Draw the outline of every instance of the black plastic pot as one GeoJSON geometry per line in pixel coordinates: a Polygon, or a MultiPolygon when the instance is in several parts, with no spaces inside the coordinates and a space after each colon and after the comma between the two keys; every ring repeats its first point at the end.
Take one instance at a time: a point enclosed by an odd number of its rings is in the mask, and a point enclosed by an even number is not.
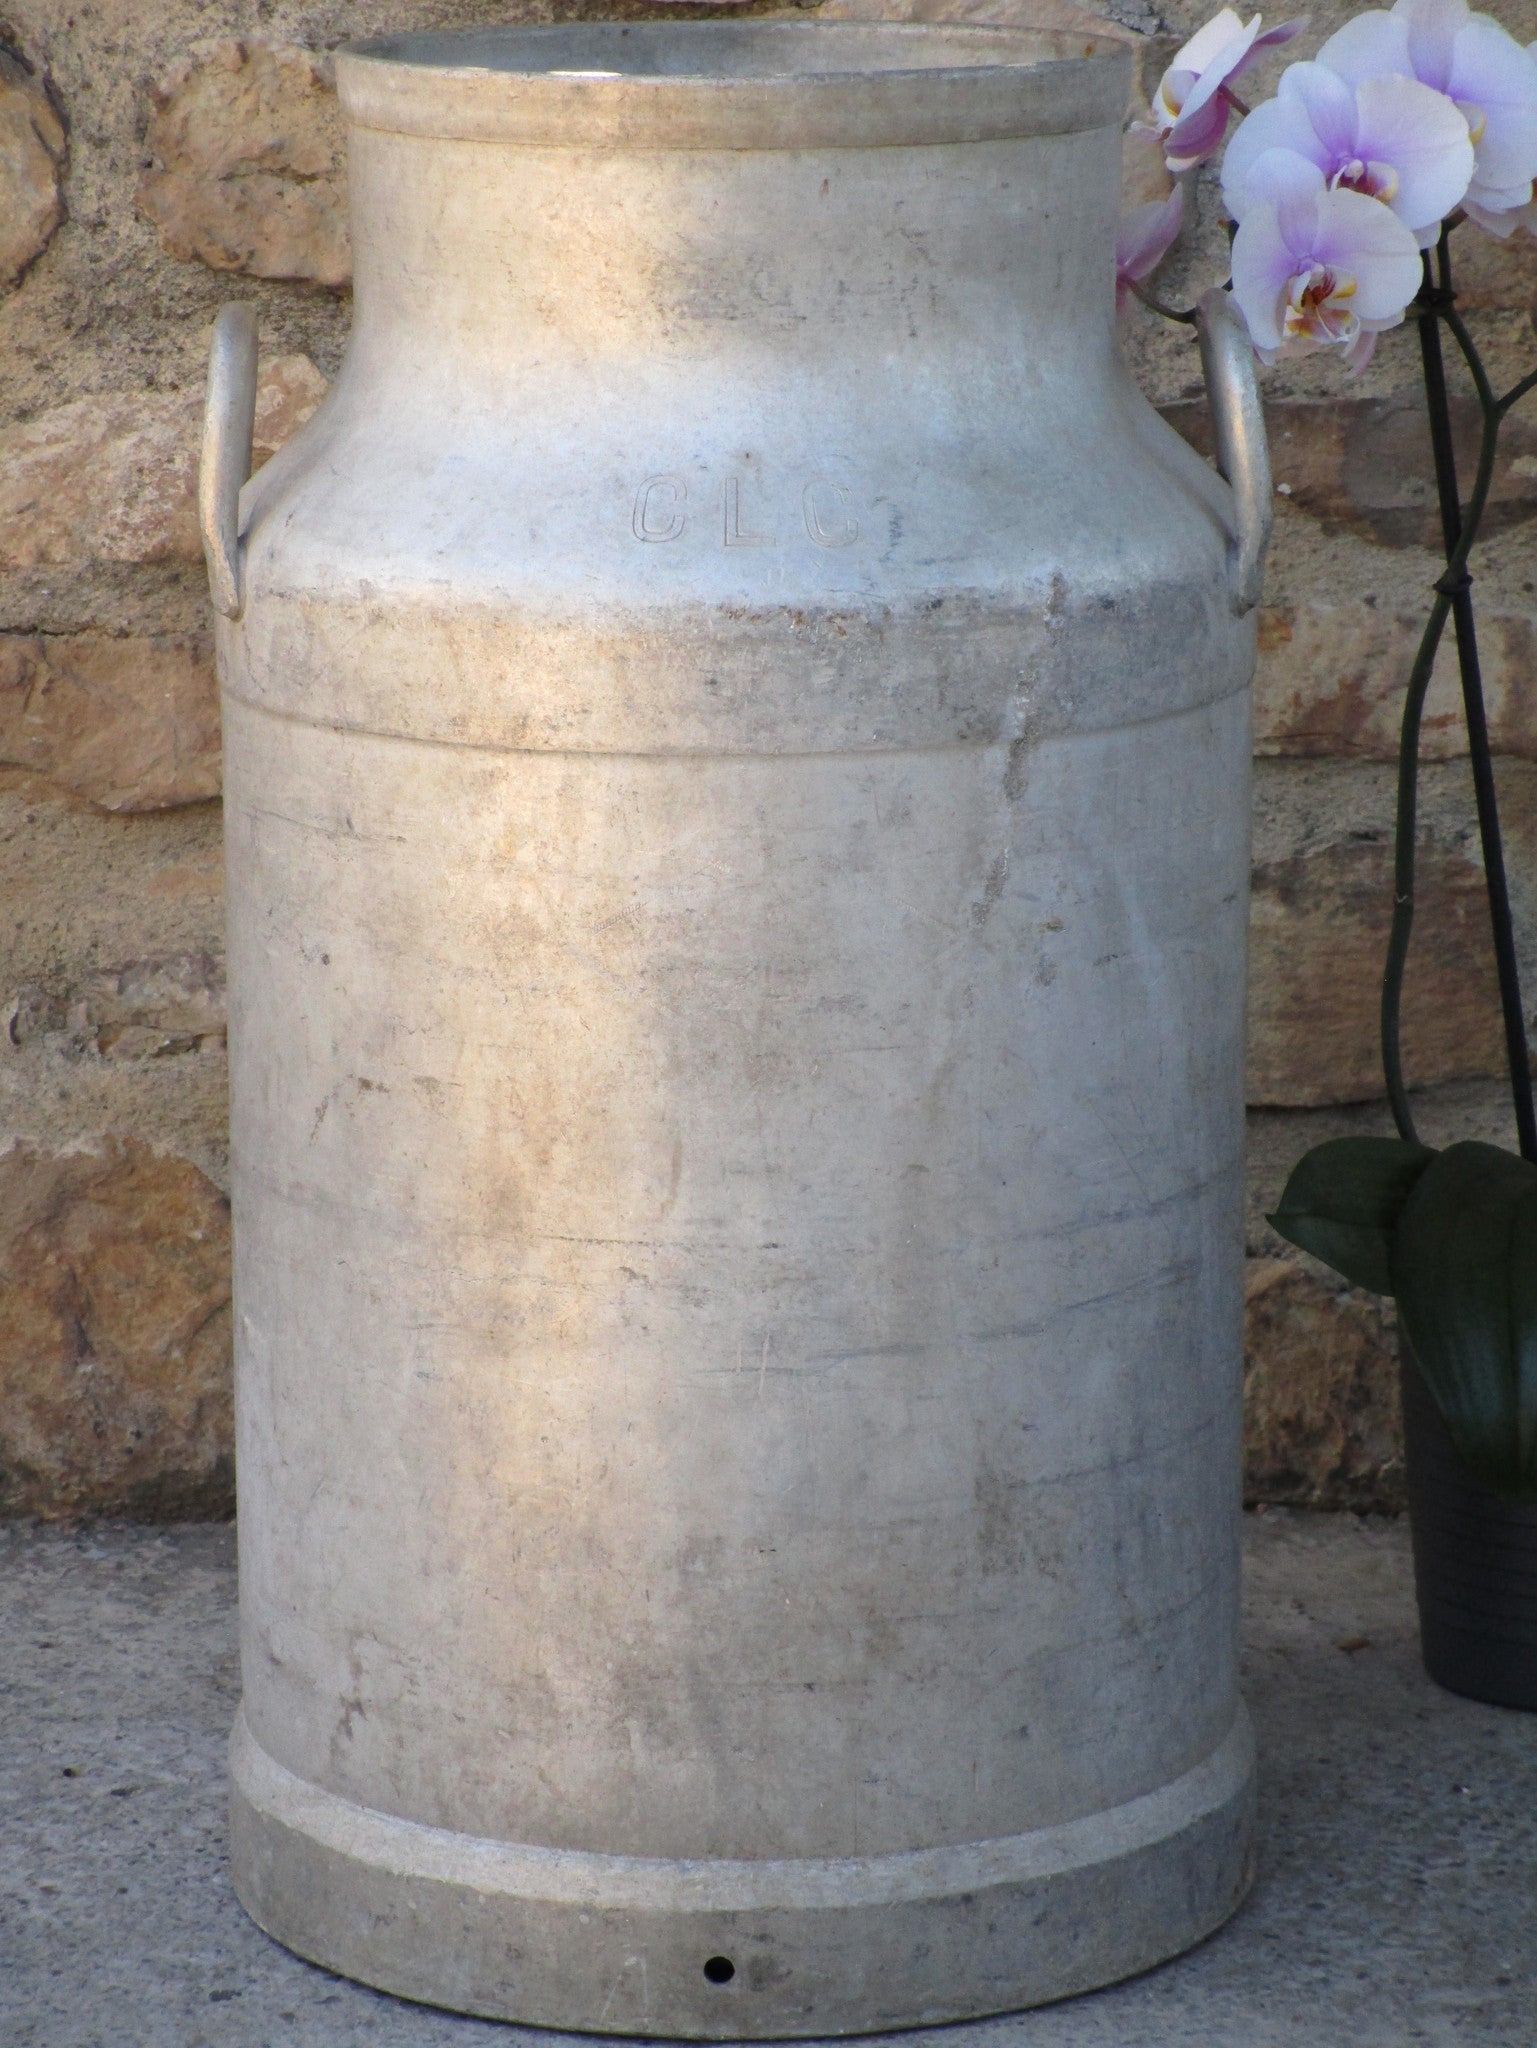
{"type": "Polygon", "coordinates": [[[1469,1475],[1458,1461],[1441,1416],[1412,1359],[1404,1358],[1401,1371],[1408,1498],[1424,1665],[1431,1678],[1451,1692],[1499,1705],[1537,1711],[1537,1505],[1506,1502],[1469,1475]]]}

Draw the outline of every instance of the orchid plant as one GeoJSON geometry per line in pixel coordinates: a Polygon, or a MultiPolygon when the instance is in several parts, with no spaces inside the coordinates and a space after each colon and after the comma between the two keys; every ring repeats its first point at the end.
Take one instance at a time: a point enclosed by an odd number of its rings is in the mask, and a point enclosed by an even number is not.
{"type": "MultiPolygon", "coordinates": [[[[1537,229],[1537,43],[1524,49],[1494,20],[1457,0],[1396,0],[1390,12],[1364,12],[1327,39],[1312,60],[1289,64],[1272,99],[1249,109],[1233,84],[1261,52],[1296,39],[1305,20],[1267,31],[1225,8],[1178,52],[1155,93],[1149,123],[1177,180],[1223,153],[1219,185],[1231,232],[1231,291],[1261,361],[1334,346],[1358,375],[1387,330],[1416,321],[1446,557],[1405,692],[1399,762],[1393,914],[1381,1004],[1381,1057],[1397,1138],[1345,1138],[1313,1148],[1293,1171],[1271,1223],[1355,1284],[1395,1297],[1407,1349],[1436,1403],[1460,1462],[1485,1486],[1506,1498],[1537,1501],[1537,1123],[1478,656],[1469,562],[1490,491],[1501,422],[1537,382],[1537,371],[1498,394],[1455,303],[1451,235],[1467,222],[1499,237],[1537,229]],[[1520,1152],[1468,1141],[1436,1151],[1420,1143],[1403,1074],[1398,1017],[1412,925],[1420,721],[1436,654],[1450,620],[1458,653],[1520,1152]],[[1476,471],[1466,501],[1459,488],[1441,336],[1447,329],[1476,391],[1483,423],[1476,471]]],[[[1196,318],[1160,304],[1147,283],[1181,230],[1185,187],[1177,182],[1169,199],[1138,208],[1123,221],[1117,247],[1117,301],[1124,312],[1136,298],[1176,321],[1196,318]]]]}

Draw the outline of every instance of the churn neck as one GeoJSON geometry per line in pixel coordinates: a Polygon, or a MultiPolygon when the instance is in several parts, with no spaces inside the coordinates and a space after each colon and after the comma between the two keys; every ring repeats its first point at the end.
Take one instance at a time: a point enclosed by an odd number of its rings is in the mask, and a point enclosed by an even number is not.
{"type": "Polygon", "coordinates": [[[778,353],[921,352],[969,331],[981,347],[1026,327],[1037,359],[1081,351],[1090,332],[1108,329],[1120,138],[1131,60],[1127,46],[1106,36],[945,25],[768,22],[586,24],[378,38],[338,53],[338,83],[350,134],[358,341],[387,332],[395,352],[412,332],[454,349],[466,375],[481,353],[559,345],[589,356],[774,348],[778,353]]]}

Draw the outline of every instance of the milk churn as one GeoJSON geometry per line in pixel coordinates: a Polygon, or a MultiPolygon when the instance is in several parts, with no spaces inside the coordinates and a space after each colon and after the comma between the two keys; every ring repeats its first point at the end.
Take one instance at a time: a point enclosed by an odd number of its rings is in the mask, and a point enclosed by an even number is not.
{"type": "Polygon", "coordinates": [[[851,2033],[1013,2009],[1121,1977],[1195,1942],[1235,1907],[1250,1867],[1251,1739],[1235,1683],[1248,702],[1269,484],[1246,342],[1214,299],[1203,332],[1224,479],[1177,439],[1130,383],[1114,342],[1112,252],[1129,55],[1114,42],[1000,30],[753,22],[532,28],[356,44],[336,64],[349,130],[357,318],[343,369],[318,415],[245,489],[256,344],[248,313],[220,317],[201,497],[219,624],[227,779],[243,1689],[232,1753],[234,1882],[254,1918],[303,1956],[417,2000],[558,2028],[716,2038],[851,2033]]]}

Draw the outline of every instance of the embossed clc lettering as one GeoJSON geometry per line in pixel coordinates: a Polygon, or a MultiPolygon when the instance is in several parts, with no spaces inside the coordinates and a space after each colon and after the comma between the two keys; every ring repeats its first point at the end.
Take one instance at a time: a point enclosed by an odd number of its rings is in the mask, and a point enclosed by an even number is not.
{"type": "Polygon", "coordinates": [[[687,522],[686,506],[688,494],[686,481],[673,473],[653,476],[642,483],[636,497],[633,519],[633,530],[638,539],[645,542],[668,542],[681,537],[687,522]]]}
{"type": "MultiPolygon", "coordinates": [[[[822,474],[805,482],[799,497],[806,536],[820,549],[835,550],[849,547],[860,539],[861,528],[851,492],[843,483],[822,474]]],[[[681,538],[689,524],[689,486],[682,475],[663,472],[643,480],[636,494],[632,522],[634,534],[643,543],[667,543],[681,538]]],[[[728,549],[777,547],[783,530],[771,504],[761,501],[754,485],[754,508],[749,510],[742,476],[733,474],[723,478],[718,500],[721,521],[716,528],[719,544],[728,549]]]]}
{"type": "Polygon", "coordinates": [[[859,537],[859,522],[854,512],[850,493],[844,485],[831,479],[816,478],[806,484],[803,494],[803,512],[807,535],[818,547],[836,549],[852,545],[859,537]]]}
{"type": "Polygon", "coordinates": [[[775,533],[755,531],[743,526],[742,480],[735,475],[725,480],[723,495],[724,522],[723,527],[723,544],[728,548],[774,545],[776,541],[775,533]]]}

